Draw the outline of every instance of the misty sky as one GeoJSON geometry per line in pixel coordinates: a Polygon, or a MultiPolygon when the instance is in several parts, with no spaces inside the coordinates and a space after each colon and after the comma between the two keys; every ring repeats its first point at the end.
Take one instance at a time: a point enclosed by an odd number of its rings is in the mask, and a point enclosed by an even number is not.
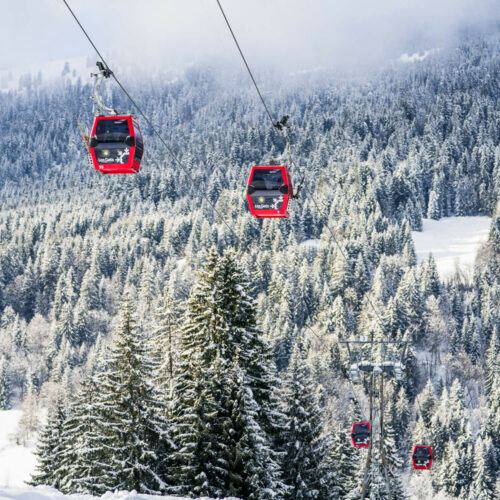
{"type": "MultiPolygon", "coordinates": [[[[282,63],[294,69],[352,64],[392,57],[406,51],[413,45],[423,49],[440,46],[455,38],[458,30],[465,26],[477,28],[500,21],[500,0],[221,0],[223,5],[244,50],[253,66],[282,63]]],[[[215,0],[68,0],[100,49],[121,59],[168,67],[200,60],[209,56],[223,57],[236,64],[237,54],[215,0]]],[[[31,65],[46,61],[93,55],[91,48],[61,0],[0,0],[2,16],[2,42],[0,46],[0,69],[31,65]]]]}

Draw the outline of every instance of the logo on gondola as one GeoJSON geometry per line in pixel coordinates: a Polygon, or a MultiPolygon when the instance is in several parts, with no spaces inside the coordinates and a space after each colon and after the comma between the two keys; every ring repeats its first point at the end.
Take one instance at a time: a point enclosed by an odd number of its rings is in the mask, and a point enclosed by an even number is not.
{"type": "Polygon", "coordinates": [[[111,164],[115,163],[120,164],[124,164],[128,162],[130,151],[128,147],[123,149],[119,149],[111,151],[109,150],[102,150],[99,152],[98,163],[107,164],[111,164]],[[116,154],[111,154],[114,152],[116,154]]]}
{"type": "Polygon", "coordinates": [[[254,205],[255,210],[279,210],[282,208],[283,200],[283,196],[279,196],[267,197],[260,196],[255,198],[254,205]]]}
{"type": "Polygon", "coordinates": [[[117,163],[126,163],[128,160],[129,152],[129,148],[124,148],[126,149],[120,150],[118,151],[117,158],[117,163]]]}

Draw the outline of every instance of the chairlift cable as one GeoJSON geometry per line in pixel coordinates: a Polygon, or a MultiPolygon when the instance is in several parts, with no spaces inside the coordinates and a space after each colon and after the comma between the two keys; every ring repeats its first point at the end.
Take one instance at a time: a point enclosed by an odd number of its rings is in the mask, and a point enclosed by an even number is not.
{"type": "MultiPolygon", "coordinates": [[[[228,19],[221,5],[220,0],[216,0],[230,32],[256,90],[267,114],[274,128],[281,130],[284,128],[285,144],[288,148],[288,152],[290,156],[290,163],[298,172],[299,170],[293,160],[291,144],[286,129],[286,120],[282,125],[279,121],[275,123],[271,115],[249,66],[228,19]]],[[[335,236],[333,231],[327,222],[326,226],[334,242],[345,261],[349,264],[349,261],[345,252],[335,236]]],[[[367,300],[374,312],[377,319],[381,326],[383,324],[382,319],[369,294],[366,294],[367,300]]],[[[314,198],[305,187],[303,188],[313,203],[318,213],[320,213],[319,206],[314,198]]],[[[354,397],[355,397],[362,412],[362,408],[360,403],[352,386],[352,382],[349,378],[354,397]]],[[[368,469],[370,460],[368,457],[367,467],[368,469]]],[[[370,448],[369,457],[371,454],[371,446],[370,448]]],[[[302,188],[303,179],[300,184],[302,188]]],[[[390,489],[389,484],[386,488],[390,489]]]]}
{"type": "MultiPolygon", "coordinates": [[[[274,128],[281,129],[279,121],[275,123],[269,111],[269,109],[257,84],[253,74],[248,64],[243,52],[230,23],[222,6],[220,0],[216,0],[222,14],[234,41],[251,79],[267,114],[274,128]]],[[[331,235],[334,242],[346,262],[349,263],[347,256],[342,247],[335,236],[333,231],[327,222],[326,226],[331,235]]],[[[366,295],[365,295],[381,326],[384,323],[368,293],[366,295]]],[[[291,145],[285,128],[285,143],[288,145],[290,154],[290,161],[293,167],[298,171],[300,171],[293,159],[291,152],[291,145]]],[[[314,205],[319,214],[320,210],[319,206],[314,198],[304,186],[304,190],[314,205]]]]}
{"type": "MultiPolygon", "coordinates": [[[[225,219],[212,201],[198,188],[192,175],[184,166],[172,149],[150,120],[116,76],[110,69],[107,63],[87,32],[82,25],[74,12],[71,8],[66,0],[62,0],[80,28],[92,46],[104,65],[118,85],[132,104],[137,110],[166,149],[173,160],[187,176],[193,188],[199,191],[217,215],[241,245],[242,241],[231,226],[225,219]]],[[[247,248],[247,243],[244,246],[239,248],[247,248]]]]}
{"type": "Polygon", "coordinates": [[[250,76],[258,94],[268,116],[274,128],[276,125],[271,115],[264,99],[245,57],[236,37],[229,21],[221,4],[219,0],[216,0],[218,5],[227,25],[230,32],[239,52],[242,59],[250,76]]]}

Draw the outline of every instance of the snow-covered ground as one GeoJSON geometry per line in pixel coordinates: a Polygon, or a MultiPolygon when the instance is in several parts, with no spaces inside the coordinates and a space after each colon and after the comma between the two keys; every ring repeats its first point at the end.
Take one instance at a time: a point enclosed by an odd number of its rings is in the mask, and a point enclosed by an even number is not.
{"type": "Polygon", "coordinates": [[[419,262],[428,258],[429,253],[433,253],[441,279],[445,279],[452,275],[457,266],[462,270],[467,271],[472,269],[477,252],[481,245],[487,241],[491,221],[489,217],[481,216],[475,217],[469,216],[467,217],[450,217],[439,220],[423,219],[423,232],[412,232],[418,260],[419,262]]]}
{"type": "Polygon", "coordinates": [[[319,239],[309,239],[304,241],[299,244],[300,247],[315,248],[320,248],[321,244],[321,240],[319,239]]]}
{"type": "MultiPolygon", "coordinates": [[[[57,490],[46,486],[30,487],[23,483],[30,479],[31,474],[34,470],[36,465],[36,459],[34,455],[35,443],[29,442],[27,447],[16,444],[15,436],[17,432],[19,420],[22,414],[22,410],[14,409],[0,412],[0,500],[8,499],[21,500],[61,500],[65,499],[82,500],[95,500],[99,498],[88,495],[64,495],[57,490]]],[[[189,500],[184,497],[142,495],[132,492],[122,491],[118,492],[109,492],[100,497],[103,500],[189,500]]],[[[225,500],[239,500],[229,498],[225,500]]],[[[204,498],[198,500],[211,500],[204,498]]],[[[42,421],[45,415],[41,415],[42,421]]]]}
{"type": "MultiPolygon", "coordinates": [[[[39,486],[37,487],[11,488],[6,488],[0,487],[0,500],[8,499],[19,500],[62,500],[66,499],[79,500],[95,500],[99,498],[103,500],[191,500],[185,497],[163,496],[147,495],[124,491],[108,492],[100,497],[94,497],[90,495],[64,495],[57,490],[46,486],[39,486]]],[[[237,500],[239,499],[229,497],[224,500],[237,500]]],[[[211,500],[205,497],[197,500],[211,500]]]]}
{"type": "Polygon", "coordinates": [[[21,410],[13,409],[15,410],[0,411],[0,488],[6,486],[10,487],[15,486],[24,486],[24,481],[29,480],[31,474],[35,468],[36,460],[33,453],[35,446],[33,442],[28,443],[27,447],[21,445],[16,443],[15,435],[22,412],[21,410]]]}

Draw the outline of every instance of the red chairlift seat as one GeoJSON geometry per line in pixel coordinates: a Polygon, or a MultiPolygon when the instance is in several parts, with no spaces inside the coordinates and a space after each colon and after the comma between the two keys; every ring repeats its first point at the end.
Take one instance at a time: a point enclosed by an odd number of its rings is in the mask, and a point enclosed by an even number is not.
{"type": "Polygon", "coordinates": [[[289,216],[287,209],[289,199],[293,194],[293,188],[290,174],[286,166],[253,166],[251,170],[247,185],[247,198],[250,210],[253,216],[257,218],[288,218],[289,216]]]}
{"type": "Polygon", "coordinates": [[[432,459],[433,461],[432,448],[429,446],[415,446],[413,450],[412,457],[413,468],[416,469],[423,470],[421,469],[427,470],[431,469],[432,459]]]}
{"type": "Polygon", "coordinates": [[[124,116],[96,116],[92,128],[88,146],[94,168],[103,174],[136,174],[139,170],[144,150],[142,135],[137,121],[130,115],[124,116]]]}
{"type": "Polygon", "coordinates": [[[353,423],[351,430],[351,436],[352,442],[354,447],[366,447],[370,446],[370,422],[363,422],[361,423],[353,423]]]}

